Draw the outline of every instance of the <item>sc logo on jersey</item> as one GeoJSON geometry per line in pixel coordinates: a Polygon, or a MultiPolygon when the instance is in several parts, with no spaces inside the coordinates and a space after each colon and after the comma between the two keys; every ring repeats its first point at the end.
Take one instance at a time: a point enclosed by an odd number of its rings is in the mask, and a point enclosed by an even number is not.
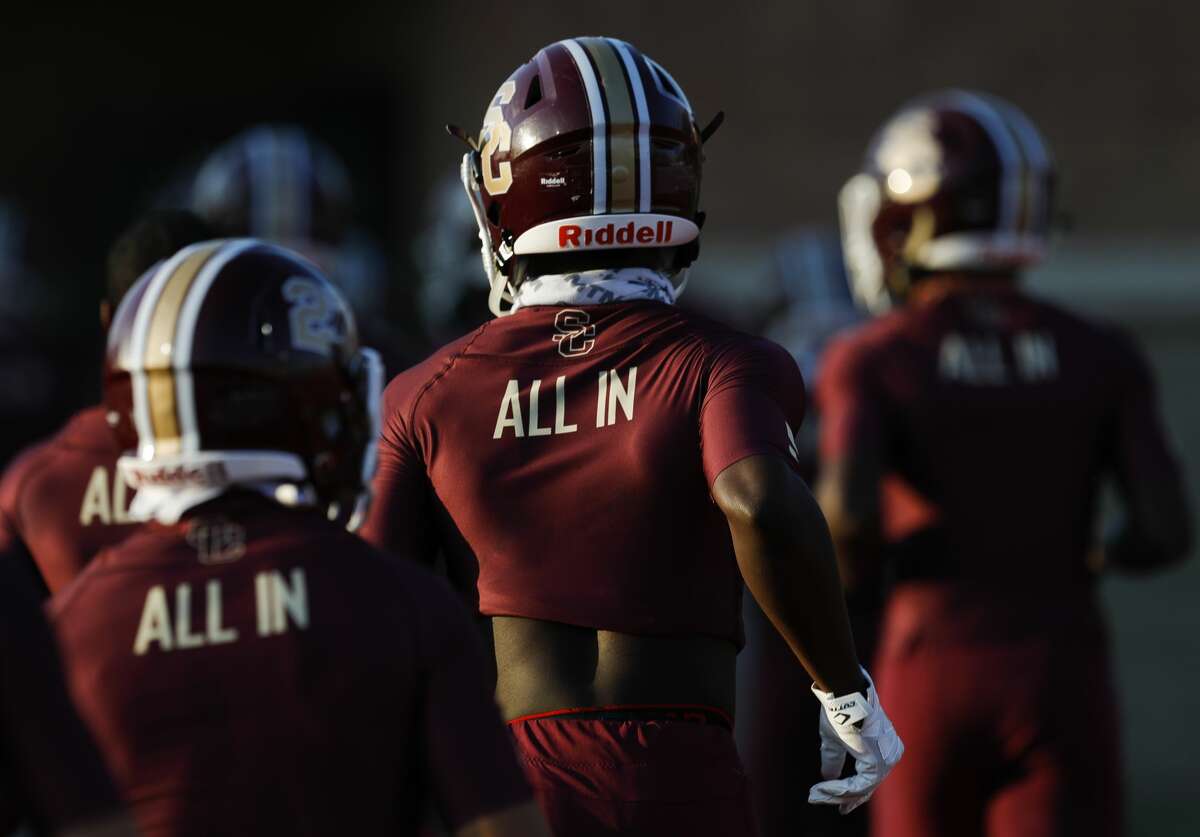
{"type": "Polygon", "coordinates": [[[552,338],[557,345],[559,353],[566,358],[579,357],[587,354],[594,348],[596,328],[590,323],[590,315],[583,310],[575,309],[565,309],[558,312],[555,319],[555,333],[552,338]]]}

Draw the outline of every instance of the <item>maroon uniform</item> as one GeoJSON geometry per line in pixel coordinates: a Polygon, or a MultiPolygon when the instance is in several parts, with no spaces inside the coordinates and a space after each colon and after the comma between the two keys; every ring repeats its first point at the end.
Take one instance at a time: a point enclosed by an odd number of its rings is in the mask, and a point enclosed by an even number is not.
{"type": "Polygon", "coordinates": [[[105,408],[96,405],[79,412],[53,437],[23,452],[7,469],[0,484],[0,554],[33,563],[50,594],[66,586],[98,551],[123,540],[133,529],[126,516],[133,493],[116,473],[115,463],[121,452],[105,418],[105,408]]]}
{"type": "Polygon", "coordinates": [[[790,455],[791,432],[802,420],[804,389],[795,361],[782,349],[658,302],[627,302],[576,309],[541,306],[487,324],[396,378],[387,389],[375,504],[363,534],[381,545],[445,546],[453,567],[478,567],[479,611],[487,616],[521,616],[634,634],[705,635],[741,643],[741,585],[725,518],[708,497],[710,484],[726,466],[758,452],[790,455]],[[413,532],[411,509],[422,509],[425,532],[413,532]]]}
{"type": "Polygon", "coordinates": [[[120,546],[104,552],[51,605],[73,691],[144,834],[415,834],[426,796],[431,794],[452,828],[524,801],[529,797],[484,680],[482,651],[474,627],[448,589],[417,566],[384,555],[311,511],[287,509],[256,495],[226,495],[176,525],[149,524],[120,546]]]}
{"type": "MultiPolygon", "coordinates": [[[[569,308],[537,306],[487,324],[395,379],[387,390],[375,505],[364,531],[369,540],[431,556],[436,545],[444,548],[453,573],[470,581],[478,571],[478,608],[484,615],[528,617],[632,634],[718,637],[741,645],[741,584],[726,520],[709,496],[710,485],[726,466],[760,452],[792,456],[792,433],[802,420],[804,388],[796,364],[784,350],[661,303],[638,301],[569,308]]],[[[544,809],[554,818],[553,792],[591,783],[611,801],[691,802],[700,820],[707,809],[694,803],[743,797],[744,778],[727,730],[694,723],[667,736],[661,771],[633,771],[619,780],[607,774],[617,766],[644,764],[650,733],[629,722],[617,732],[604,721],[516,721],[513,734],[544,809]],[[685,793],[661,776],[703,762],[713,769],[695,773],[685,793]],[[560,749],[559,763],[546,756],[547,739],[560,749]]]]}
{"type": "Polygon", "coordinates": [[[76,713],[63,682],[57,650],[34,593],[16,567],[0,563],[0,832],[8,834],[27,816],[46,831],[55,831],[112,813],[119,803],[98,751],[76,713]]]}
{"type": "Polygon", "coordinates": [[[852,333],[831,347],[820,378],[823,458],[835,460],[865,449],[878,453],[886,471],[882,499],[884,540],[897,580],[886,614],[875,668],[877,684],[906,740],[906,757],[877,793],[872,827],[882,835],[976,834],[982,810],[991,834],[1117,834],[1121,817],[1116,723],[1102,621],[1087,560],[1094,535],[1095,504],[1101,476],[1172,479],[1176,467],[1165,445],[1149,370],[1128,339],[1009,288],[993,287],[921,299],[852,333]]]}

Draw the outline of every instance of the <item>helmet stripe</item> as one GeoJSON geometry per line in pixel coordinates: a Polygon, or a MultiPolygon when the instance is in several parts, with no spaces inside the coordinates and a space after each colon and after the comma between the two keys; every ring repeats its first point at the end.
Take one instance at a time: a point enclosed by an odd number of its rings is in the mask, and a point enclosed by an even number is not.
{"type": "Polygon", "coordinates": [[[188,288],[179,308],[175,332],[175,346],[172,356],[172,364],[175,374],[177,412],[179,423],[181,446],[182,452],[195,452],[201,449],[199,429],[196,410],[194,382],[191,367],[196,327],[201,307],[217,275],[233,259],[259,243],[251,239],[223,242],[223,247],[208,260],[188,288]]]}
{"type": "Polygon", "coordinates": [[[1028,229],[1030,221],[1031,192],[1032,184],[1031,171],[1026,153],[1020,141],[1012,130],[1011,125],[1005,120],[1005,127],[1009,132],[1018,151],[1021,161],[1017,176],[1017,186],[1018,200],[1017,213],[1014,230],[1017,234],[1022,234],[1028,229]]]}
{"type": "Polygon", "coordinates": [[[999,158],[1001,166],[1000,188],[1001,214],[999,228],[1015,232],[1019,231],[1022,199],[1020,192],[1026,166],[1021,150],[1007,127],[1003,114],[984,98],[966,91],[954,91],[951,98],[954,104],[977,121],[991,140],[999,158]]]}
{"type": "Polygon", "coordinates": [[[608,168],[607,137],[604,101],[595,71],[584,50],[576,40],[568,39],[559,42],[571,55],[583,83],[590,110],[593,129],[593,191],[594,195],[593,214],[603,214],[607,212],[608,202],[607,190],[608,180],[608,168]]]}
{"type": "Polygon", "coordinates": [[[990,96],[980,94],[979,98],[987,102],[998,115],[1006,133],[1011,137],[1021,162],[1017,177],[1019,198],[1015,230],[1019,235],[1029,229],[1031,221],[1032,192],[1034,187],[1029,153],[1012,119],[1010,110],[1005,103],[990,96]]]}
{"type": "Polygon", "coordinates": [[[182,250],[162,264],[149,283],[139,302],[135,316],[128,351],[121,358],[122,365],[130,371],[132,388],[134,421],[139,439],[139,456],[147,460],[153,453],[155,441],[148,396],[147,375],[143,365],[149,328],[157,301],[166,283],[180,263],[203,245],[192,245],[182,250]]]}
{"type": "Polygon", "coordinates": [[[996,100],[995,104],[1005,116],[1007,125],[1015,137],[1027,163],[1024,180],[1023,194],[1025,198],[1024,213],[1026,223],[1024,229],[1041,229],[1047,221],[1048,197],[1045,187],[1045,180],[1051,165],[1049,153],[1040,134],[1021,110],[1006,102],[996,100]]]}
{"type": "Polygon", "coordinates": [[[171,358],[175,348],[175,325],[180,305],[197,273],[220,246],[220,242],[208,242],[186,252],[167,274],[155,278],[155,296],[149,300],[143,299],[139,309],[141,345],[133,360],[143,372],[141,384],[145,387],[146,411],[155,453],[178,453],[179,429],[171,358]]]}
{"type": "Polygon", "coordinates": [[[625,68],[627,78],[631,88],[636,109],[637,129],[637,156],[638,165],[637,178],[638,212],[651,212],[651,197],[652,193],[651,180],[649,129],[650,125],[647,102],[643,80],[627,43],[614,39],[609,39],[610,43],[620,56],[625,68]]]}
{"type": "Polygon", "coordinates": [[[608,113],[610,201],[610,212],[625,213],[635,211],[637,202],[637,154],[636,140],[637,126],[632,97],[620,57],[613,46],[604,38],[580,38],[598,71],[608,113]]]}

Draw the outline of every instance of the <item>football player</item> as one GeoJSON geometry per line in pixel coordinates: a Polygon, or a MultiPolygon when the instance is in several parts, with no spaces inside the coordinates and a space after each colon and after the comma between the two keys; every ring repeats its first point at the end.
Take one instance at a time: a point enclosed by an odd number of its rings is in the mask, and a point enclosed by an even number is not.
{"type": "Polygon", "coordinates": [[[847,259],[856,295],[870,308],[900,307],[852,332],[829,348],[820,377],[822,475],[818,490],[852,592],[894,579],[876,658],[880,687],[905,734],[908,755],[875,799],[871,827],[881,837],[1116,835],[1122,828],[1117,726],[1104,625],[1096,597],[1096,568],[1090,559],[1098,492],[1103,479],[1113,476],[1127,515],[1104,545],[1104,565],[1116,571],[1145,572],[1179,562],[1190,546],[1190,524],[1180,470],[1165,437],[1151,370],[1132,340],[1107,325],[1095,324],[1022,291],[1020,273],[1044,255],[1051,214],[1054,166],[1038,129],[1016,107],[990,96],[957,90],[929,94],[905,106],[884,124],[869,147],[863,169],[842,189],[841,210],[847,259]]]}
{"type": "Polygon", "coordinates": [[[803,382],[786,351],[674,307],[698,248],[702,143],[716,126],[699,130],[687,97],[667,70],[622,40],[576,37],[543,48],[499,87],[460,170],[478,221],[494,319],[397,377],[387,389],[375,505],[365,531],[369,540],[431,561],[441,549],[451,574],[489,621],[498,673],[497,694],[521,761],[556,834],[749,835],[753,829],[744,776],[731,733],[743,577],[810,673],[825,704],[826,779],[811,790],[811,801],[852,809],[867,798],[901,754],[901,746],[855,656],[830,542],[819,510],[796,472],[793,436],[803,417],[803,382]],[[858,762],[855,776],[837,779],[848,751],[858,762]]]}
{"type": "MultiPolygon", "coordinates": [[[[32,568],[46,592],[52,593],[64,587],[100,549],[124,539],[134,527],[127,514],[132,492],[115,471],[119,453],[102,404],[80,410],[56,435],[29,448],[12,461],[0,481],[0,556],[32,568]]],[[[147,268],[189,244],[211,238],[211,228],[201,219],[188,211],[162,210],[151,212],[133,224],[114,244],[108,256],[106,294],[100,305],[100,323],[105,330],[125,293],[147,268]]]]}
{"type": "Polygon", "coordinates": [[[415,834],[426,798],[432,796],[456,835],[537,835],[545,832],[497,716],[476,631],[453,594],[422,568],[380,552],[346,531],[362,514],[374,458],[382,371],[372,350],[360,348],[350,307],[312,264],[292,252],[250,239],[192,245],[151,271],[129,292],[110,329],[104,397],[125,455],[119,466],[135,488],[134,515],[153,518],[122,544],[103,552],[49,605],[74,695],[141,827],[148,834],[415,834]]]}

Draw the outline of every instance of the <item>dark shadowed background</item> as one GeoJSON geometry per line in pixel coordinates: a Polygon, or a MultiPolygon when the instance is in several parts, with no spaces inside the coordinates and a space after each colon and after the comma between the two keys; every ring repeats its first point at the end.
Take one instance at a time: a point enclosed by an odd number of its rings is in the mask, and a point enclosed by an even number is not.
{"type": "MultiPolygon", "coordinates": [[[[1019,104],[1040,127],[1060,159],[1062,231],[1053,260],[1030,279],[1036,288],[1133,328],[1147,345],[1163,386],[1169,421],[1186,458],[1193,488],[1200,486],[1200,276],[1197,198],[1200,194],[1200,4],[1180,2],[904,2],[832,0],[785,3],[568,2],[470,3],[447,0],[437,4],[174,5],[151,13],[118,12],[116,3],[38,13],[6,7],[0,36],[0,393],[11,405],[1,457],[53,428],[71,410],[96,398],[100,334],[93,314],[102,287],[104,254],[114,236],[217,143],[254,121],[298,121],[344,157],[354,182],[358,220],[388,251],[390,319],[418,344],[425,334],[417,309],[417,233],[433,224],[427,210],[432,190],[454,172],[462,148],[441,129],[448,121],[476,130],[488,100],[510,71],[545,43],[568,35],[605,34],[628,39],[669,68],[688,93],[702,123],[722,108],[727,122],[709,145],[703,204],[710,215],[693,292],[722,299],[733,320],[760,321],[765,244],[799,224],[833,225],[835,192],[853,170],[872,131],[901,101],[926,89],[954,85],[987,90],[1019,104]]],[[[1200,568],[1194,564],[1159,580],[1107,582],[1126,713],[1132,834],[1200,834],[1192,796],[1199,777],[1200,726],[1193,720],[1200,683],[1200,568]]]]}

